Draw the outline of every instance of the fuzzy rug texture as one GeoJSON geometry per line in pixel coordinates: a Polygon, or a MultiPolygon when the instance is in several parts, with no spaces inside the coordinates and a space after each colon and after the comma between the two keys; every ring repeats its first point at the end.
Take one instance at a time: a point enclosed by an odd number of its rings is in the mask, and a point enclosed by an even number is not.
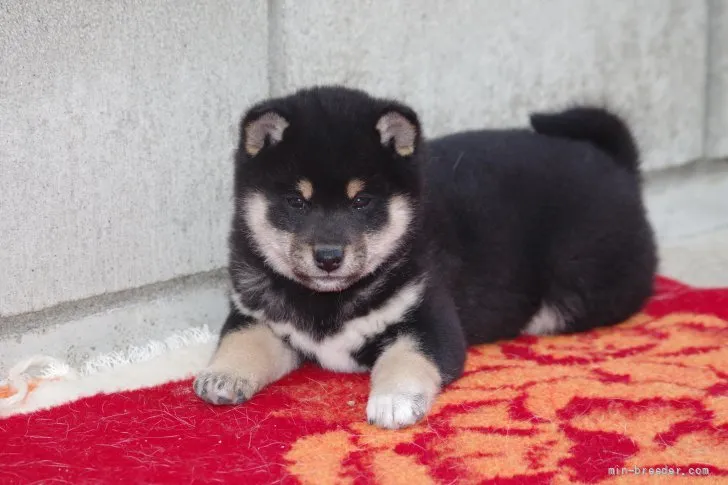
{"type": "Polygon", "coordinates": [[[444,390],[425,422],[401,431],[382,431],[365,423],[368,376],[335,374],[312,367],[303,368],[261,392],[248,403],[235,407],[212,407],[194,396],[189,379],[149,388],[92,396],[47,409],[0,418],[0,483],[302,483],[306,484],[353,483],[407,484],[460,483],[536,484],[543,483],[728,483],[728,289],[699,290],[661,279],[656,296],[643,312],[619,326],[576,335],[539,338],[528,337],[470,349],[465,376],[444,390]]]}

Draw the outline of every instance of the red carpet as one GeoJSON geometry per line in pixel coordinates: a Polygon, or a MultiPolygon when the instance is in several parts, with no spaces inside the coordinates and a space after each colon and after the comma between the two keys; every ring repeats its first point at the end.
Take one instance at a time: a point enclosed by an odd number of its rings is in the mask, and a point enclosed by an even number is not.
{"type": "Polygon", "coordinates": [[[368,378],[360,375],[337,375],[312,368],[302,369],[240,407],[212,408],[194,397],[189,380],[144,390],[97,396],[48,410],[0,420],[0,483],[341,483],[498,483],[502,484],[663,482],[649,473],[677,473],[665,483],[728,483],[728,290],[697,290],[662,280],[656,296],[644,313],[617,327],[579,335],[537,339],[532,337],[471,349],[466,375],[441,396],[427,421],[413,428],[397,432],[378,430],[364,423],[368,378]],[[639,476],[629,473],[639,466],[639,476]]]}

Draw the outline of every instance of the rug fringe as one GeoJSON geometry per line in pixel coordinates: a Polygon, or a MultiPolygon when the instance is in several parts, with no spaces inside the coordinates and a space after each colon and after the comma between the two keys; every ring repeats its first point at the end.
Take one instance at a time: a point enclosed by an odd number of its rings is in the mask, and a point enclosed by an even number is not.
{"type": "Polygon", "coordinates": [[[170,351],[198,344],[208,343],[216,339],[216,335],[212,333],[206,324],[201,327],[191,328],[169,336],[162,341],[158,340],[151,340],[144,345],[128,347],[125,351],[116,351],[99,355],[90,359],[83,364],[81,374],[85,376],[114,369],[120,366],[148,361],[170,351]]]}
{"type": "Polygon", "coordinates": [[[18,363],[9,370],[6,378],[0,381],[0,408],[9,408],[22,402],[35,386],[43,380],[74,379],[78,378],[77,372],[64,362],[49,356],[37,355],[28,358],[18,363]]]}
{"type": "Polygon", "coordinates": [[[65,362],[49,356],[41,355],[33,356],[23,360],[10,369],[5,379],[0,380],[0,409],[7,410],[24,402],[29,394],[40,384],[45,381],[74,380],[100,373],[110,371],[127,365],[146,362],[172,351],[214,341],[217,336],[211,332],[207,324],[172,334],[163,340],[151,340],[141,346],[131,346],[122,351],[115,351],[92,357],[81,365],[79,369],[75,369],[65,362]]]}

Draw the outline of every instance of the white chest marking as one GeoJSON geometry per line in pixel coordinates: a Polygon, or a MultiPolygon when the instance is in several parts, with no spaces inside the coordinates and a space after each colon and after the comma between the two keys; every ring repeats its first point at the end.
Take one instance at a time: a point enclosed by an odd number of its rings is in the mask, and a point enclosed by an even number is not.
{"type": "Polygon", "coordinates": [[[242,301],[241,295],[237,292],[233,290],[230,295],[230,298],[233,304],[240,314],[246,316],[253,318],[257,320],[261,320],[265,317],[263,311],[259,310],[253,310],[244,305],[242,301]]]}
{"type": "Polygon", "coordinates": [[[325,338],[320,341],[315,341],[309,334],[296,329],[290,322],[267,322],[276,335],[282,338],[287,337],[291,346],[308,355],[316,358],[322,367],[339,372],[362,372],[367,370],[357,363],[352,354],[361,348],[369,338],[373,337],[382,332],[390,325],[400,322],[407,313],[421,301],[425,282],[420,281],[406,285],[402,288],[381,306],[371,311],[367,315],[352,319],[344,323],[340,332],[325,338]]]}

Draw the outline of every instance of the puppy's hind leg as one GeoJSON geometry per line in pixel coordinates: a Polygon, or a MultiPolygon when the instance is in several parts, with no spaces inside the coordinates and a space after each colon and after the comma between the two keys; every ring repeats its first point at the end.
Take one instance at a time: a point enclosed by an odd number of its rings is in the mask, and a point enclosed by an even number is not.
{"type": "Polygon", "coordinates": [[[268,384],[279,379],[297,367],[300,363],[298,354],[278,338],[265,323],[240,315],[233,308],[223,328],[218,346],[209,366],[198,375],[193,384],[196,394],[205,401],[219,405],[240,403],[249,399],[257,392],[268,384]]]}
{"type": "Polygon", "coordinates": [[[522,331],[534,335],[563,334],[587,331],[595,328],[619,324],[641,310],[653,292],[653,275],[652,264],[649,260],[644,268],[637,264],[625,268],[614,270],[608,275],[603,272],[587,271],[568,273],[562,271],[556,274],[558,278],[549,288],[541,307],[522,331]]]}

